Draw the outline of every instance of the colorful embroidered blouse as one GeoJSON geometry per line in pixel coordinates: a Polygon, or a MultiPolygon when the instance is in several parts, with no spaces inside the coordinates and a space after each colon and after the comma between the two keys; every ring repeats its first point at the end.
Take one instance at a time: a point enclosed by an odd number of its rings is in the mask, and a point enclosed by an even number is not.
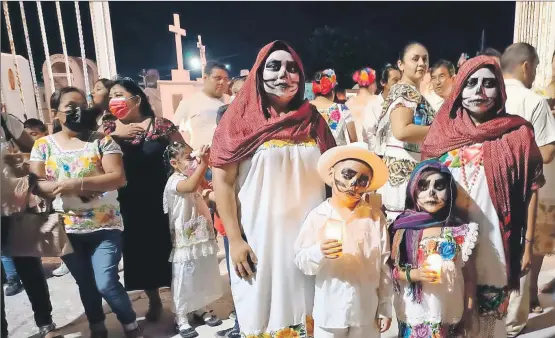
{"type": "Polygon", "coordinates": [[[335,139],[338,146],[347,144],[347,136],[348,138],[347,125],[348,123],[353,122],[353,118],[349,110],[346,105],[342,104],[334,104],[327,109],[319,110],[319,111],[327,123],[335,139]]]}
{"type": "MultiPolygon", "coordinates": [[[[139,132],[133,139],[123,141],[133,144],[139,144],[143,141],[155,140],[166,137],[170,134],[174,132],[178,132],[177,127],[169,120],[164,118],[156,117],[154,120],[154,126],[150,125],[149,126],[146,131],[139,132]]],[[[116,120],[112,117],[105,117],[103,120],[103,124],[104,130],[106,134],[110,134],[115,131],[116,127],[116,120]]]]}
{"type": "MultiPolygon", "coordinates": [[[[109,154],[122,154],[121,149],[113,139],[108,136],[87,142],[83,148],[78,150],[66,150],[60,147],[54,137],[50,135],[36,141],[31,153],[30,161],[41,162],[45,164],[46,180],[58,182],[66,179],[96,176],[104,173],[102,166],[102,156],[109,154]]],[[[90,201],[84,203],[79,196],[57,196],[53,203],[54,210],[62,214],[64,220],[66,233],[88,233],[99,230],[123,230],[123,225],[121,217],[117,191],[110,191],[90,201]]]]}

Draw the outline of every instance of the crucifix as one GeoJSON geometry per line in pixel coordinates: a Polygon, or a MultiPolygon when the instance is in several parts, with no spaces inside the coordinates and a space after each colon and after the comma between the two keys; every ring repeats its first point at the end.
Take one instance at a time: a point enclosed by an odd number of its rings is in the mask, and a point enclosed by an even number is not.
{"type": "Polygon", "coordinates": [[[197,46],[199,50],[200,55],[200,59],[202,76],[204,79],[204,69],[206,65],[207,61],[206,62],[205,46],[202,44],[201,35],[198,35],[198,39],[197,46]]]}
{"type": "Polygon", "coordinates": [[[172,80],[188,80],[188,71],[184,70],[183,57],[182,44],[181,40],[182,36],[186,36],[186,31],[180,27],[180,23],[179,14],[173,14],[174,21],[174,25],[169,25],[169,31],[175,34],[175,38],[177,61],[177,70],[172,70],[172,80]]]}

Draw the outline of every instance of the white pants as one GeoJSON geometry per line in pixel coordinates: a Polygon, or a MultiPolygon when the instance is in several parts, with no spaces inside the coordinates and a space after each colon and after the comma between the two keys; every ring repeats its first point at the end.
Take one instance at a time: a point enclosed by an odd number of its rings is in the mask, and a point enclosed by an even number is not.
{"type": "Polygon", "coordinates": [[[380,334],[375,326],[357,327],[344,328],[340,329],[329,329],[315,326],[314,331],[314,338],[379,338],[380,334]]]}
{"type": "Polygon", "coordinates": [[[506,320],[507,333],[508,337],[515,337],[523,330],[527,323],[530,310],[530,285],[531,273],[529,272],[524,276],[520,278],[520,292],[516,292],[514,291],[510,293],[510,298],[506,320]]]}

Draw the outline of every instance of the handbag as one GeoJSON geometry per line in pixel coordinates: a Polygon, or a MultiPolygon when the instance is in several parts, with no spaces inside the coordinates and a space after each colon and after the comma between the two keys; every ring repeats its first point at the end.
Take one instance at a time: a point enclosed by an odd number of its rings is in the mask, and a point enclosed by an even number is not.
{"type": "Polygon", "coordinates": [[[29,201],[32,189],[36,184],[30,184],[27,195],[27,208],[22,212],[12,214],[9,218],[9,223],[7,247],[3,248],[9,256],[16,257],[60,257],[72,253],[73,249],[66,233],[62,215],[52,210],[51,202],[49,201],[46,210],[41,212],[29,207],[29,201]]]}

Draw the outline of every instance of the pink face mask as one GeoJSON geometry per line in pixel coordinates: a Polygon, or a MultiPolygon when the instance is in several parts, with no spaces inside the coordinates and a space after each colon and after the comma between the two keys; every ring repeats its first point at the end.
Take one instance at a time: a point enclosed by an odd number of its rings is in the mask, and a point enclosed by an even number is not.
{"type": "Polygon", "coordinates": [[[127,101],[133,97],[127,99],[123,97],[119,97],[121,98],[112,98],[109,103],[109,109],[112,114],[118,119],[122,119],[126,117],[129,113],[130,110],[127,104],[127,101]]]}

